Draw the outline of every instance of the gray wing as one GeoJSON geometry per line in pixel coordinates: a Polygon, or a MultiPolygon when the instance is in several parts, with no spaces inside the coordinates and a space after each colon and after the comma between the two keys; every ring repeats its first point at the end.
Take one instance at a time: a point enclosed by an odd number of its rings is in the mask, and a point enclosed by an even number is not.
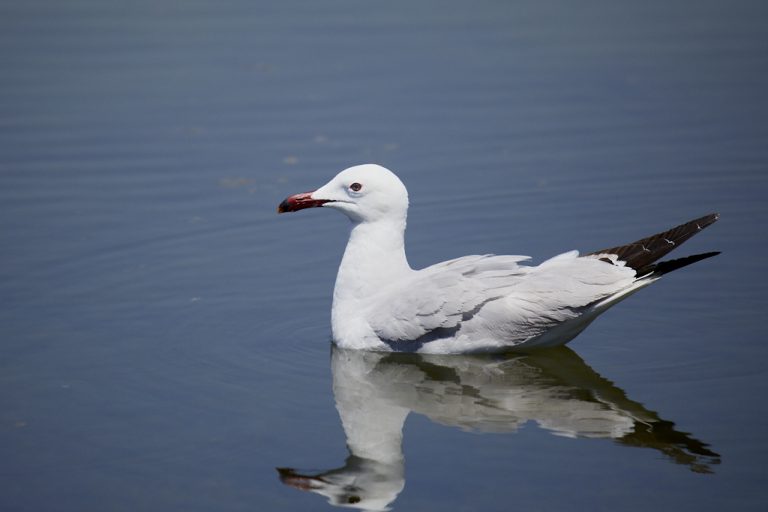
{"type": "Polygon", "coordinates": [[[611,256],[614,264],[609,264],[592,254],[581,258],[575,250],[552,258],[535,267],[518,265],[526,257],[514,256],[470,256],[436,265],[415,273],[413,277],[388,289],[377,298],[368,316],[370,326],[381,339],[389,341],[403,341],[414,340],[437,329],[450,329],[473,317],[482,318],[485,326],[492,326],[494,332],[506,338],[523,340],[538,335],[557,324],[580,315],[581,309],[632,288],[636,272],[611,256]]]}
{"type": "Polygon", "coordinates": [[[456,327],[460,322],[471,316],[485,304],[505,296],[531,267],[517,265],[529,257],[523,256],[473,255],[443,262],[415,272],[412,277],[383,291],[371,306],[368,316],[370,326],[380,338],[389,341],[401,341],[414,340],[436,329],[456,327]]]}

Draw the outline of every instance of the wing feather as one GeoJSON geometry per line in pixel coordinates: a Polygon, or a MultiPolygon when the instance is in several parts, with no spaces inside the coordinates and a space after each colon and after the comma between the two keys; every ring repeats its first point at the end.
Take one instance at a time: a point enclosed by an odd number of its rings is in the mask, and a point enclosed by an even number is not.
{"type": "Polygon", "coordinates": [[[394,342],[404,342],[416,340],[437,330],[461,327],[463,322],[475,319],[484,323],[484,328],[508,339],[524,340],[540,334],[555,325],[580,314],[580,308],[587,307],[631,285],[635,278],[635,270],[620,263],[608,264],[596,255],[579,256],[576,250],[553,257],[535,267],[518,264],[529,258],[520,256],[470,256],[437,264],[414,273],[410,279],[399,281],[378,295],[368,316],[370,326],[381,339],[394,342]]]}
{"type": "Polygon", "coordinates": [[[521,276],[531,267],[517,265],[529,257],[521,256],[472,255],[440,263],[415,272],[412,278],[399,282],[383,291],[372,305],[373,311],[368,316],[371,327],[381,339],[392,341],[414,340],[434,330],[455,327],[483,304],[502,297],[519,281],[521,276]]]}

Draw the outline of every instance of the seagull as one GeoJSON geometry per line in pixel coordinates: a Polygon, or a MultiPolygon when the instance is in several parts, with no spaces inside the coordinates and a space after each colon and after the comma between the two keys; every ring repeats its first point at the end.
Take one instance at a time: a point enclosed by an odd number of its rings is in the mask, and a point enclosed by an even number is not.
{"type": "Polygon", "coordinates": [[[336,209],[351,219],[351,231],[335,282],[331,317],[333,342],[341,348],[375,351],[444,354],[496,352],[563,345],[574,338],[607,309],[668,273],[720,253],[709,252],[671,260],[659,261],[668,253],[719,218],[717,213],[710,214],[632,243],[582,254],[574,250],[553,257],[536,266],[524,263],[531,257],[514,255],[470,255],[435,264],[419,270],[412,269],[406,259],[404,236],[409,199],[406,187],[393,172],[375,163],[346,168],[318,190],[288,196],[278,207],[278,214],[318,207],[336,209]]]}

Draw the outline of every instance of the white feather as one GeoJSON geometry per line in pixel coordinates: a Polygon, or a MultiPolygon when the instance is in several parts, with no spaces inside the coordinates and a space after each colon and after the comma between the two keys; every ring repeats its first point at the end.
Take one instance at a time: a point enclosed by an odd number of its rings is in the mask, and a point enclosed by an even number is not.
{"type": "Polygon", "coordinates": [[[362,165],[345,170],[311,196],[313,200],[329,201],[322,206],[340,210],[353,221],[350,238],[337,276],[332,313],[333,339],[340,347],[375,350],[395,350],[444,353],[506,350],[514,346],[565,344],[607,308],[653,280],[636,280],[635,271],[612,255],[580,256],[576,250],[560,254],[536,266],[521,264],[530,258],[523,256],[472,255],[447,261],[419,270],[410,269],[405,255],[404,238],[408,201],[407,191],[400,180],[385,168],[375,165],[362,165]]]}

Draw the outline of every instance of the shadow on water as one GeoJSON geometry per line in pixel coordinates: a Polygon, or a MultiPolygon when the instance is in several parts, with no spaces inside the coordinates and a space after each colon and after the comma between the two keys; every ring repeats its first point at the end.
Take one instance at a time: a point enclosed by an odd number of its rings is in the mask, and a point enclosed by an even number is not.
{"type": "Polygon", "coordinates": [[[625,392],[593,370],[571,349],[561,347],[524,354],[497,356],[478,356],[390,354],[343,350],[334,347],[332,354],[333,390],[350,454],[342,467],[320,472],[303,472],[290,468],[278,468],[280,479],[286,485],[323,495],[334,505],[355,507],[366,510],[386,510],[405,486],[402,446],[403,426],[409,412],[421,414],[440,424],[478,432],[512,433],[531,420],[557,436],[609,439],[622,445],[658,450],[672,461],[698,473],[711,473],[721,457],[689,434],[676,430],[674,424],[627,397],[625,392]]]}

